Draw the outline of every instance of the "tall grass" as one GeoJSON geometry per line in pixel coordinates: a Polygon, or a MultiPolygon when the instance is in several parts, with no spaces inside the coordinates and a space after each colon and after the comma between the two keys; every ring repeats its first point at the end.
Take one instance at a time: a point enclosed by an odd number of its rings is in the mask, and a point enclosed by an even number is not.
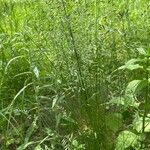
{"type": "Polygon", "coordinates": [[[126,81],[129,81],[131,73],[124,75],[121,73],[117,75],[112,73],[116,69],[121,65],[129,58],[136,55],[135,48],[142,47],[149,48],[149,25],[148,21],[149,13],[149,5],[146,0],[140,1],[126,1],[122,0],[114,1],[83,0],[69,1],[62,0],[58,1],[42,0],[28,0],[24,1],[14,0],[1,0],[0,5],[0,72],[0,109],[0,145],[3,150],[12,149],[16,150],[29,149],[52,149],[57,150],[61,149],[70,150],[78,149],[97,150],[108,150],[115,149],[115,140],[118,134],[119,130],[113,130],[110,119],[117,112],[114,108],[108,109],[106,104],[112,97],[121,96],[126,85],[126,81]]]}

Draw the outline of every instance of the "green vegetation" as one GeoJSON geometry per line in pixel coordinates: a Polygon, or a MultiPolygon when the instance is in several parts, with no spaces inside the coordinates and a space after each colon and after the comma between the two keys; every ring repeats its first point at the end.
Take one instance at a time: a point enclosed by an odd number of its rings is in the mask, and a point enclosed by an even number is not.
{"type": "Polygon", "coordinates": [[[149,74],[150,70],[150,0],[106,0],[102,1],[98,0],[0,0],[0,149],[3,150],[150,150],[150,90],[149,88],[150,78],[149,74]]]}

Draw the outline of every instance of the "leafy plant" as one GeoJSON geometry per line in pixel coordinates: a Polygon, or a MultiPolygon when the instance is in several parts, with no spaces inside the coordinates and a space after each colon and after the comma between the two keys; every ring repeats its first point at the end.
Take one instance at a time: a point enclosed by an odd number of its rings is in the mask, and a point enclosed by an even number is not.
{"type": "Polygon", "coordinates": [[[139,142],[140,138],[138,135],[137,135],[129,131],[125,131],[127,130],[120,132],[119,136],[118,136],[115,150],[124,150],[130,147],[132,147],[137,150],[139,150],[140,146],[140,140],[139,142]]]}
{"type": "Polygon", "coordinates": [[[123,99],[121,99],[121,102],[112,100],[110,102],[115,104],[119,104],[120,103],[124,108],[129,110],[130,112],[130,107],[136,108],[135,109],[135,111],[133,115],[134,119],[133,118],[132,123],[133,124],[129,125],[132,126],[132,130],[131,129],[131,127],[129,128],[131,131],[127,131],[126,130],[119,133],[119,135],[117,141],[116,149],[118,150],[122,150],[127,148],[132,147],[135,149],[143,148],[146,147],[147,143],[142,144],[144,139],[140,140],[139,137],[148,132],[150,132],[149,127],[150,121],[148,115],[149,109],[148,105],[149,105],[148,101],[149,97],[149,80],[150,82],[149,76],[149,72],[148,68],[149,68],[150,55],[147,50],[147,53],[143,48],[139,48],[137,49],[139,54],[138,58],[135,58],[130,60],[124,65],[120,67],[119,68],[118,70],[126,69],[131,71],[136,70],[142,69],[142,70],[144,73],[142,77],[141,76],[139,81],[139,79],[135,79],[130,82],[129,83],[126,88],[124,97],[127,97],[123,99]],[[141,92],[145,92],[145,96],[143,100],[138,99],[138,94],[143,93],[141,92]],[[136,131],[135,133],[131,132],[133,129],[137,130],[136,131]],[[141,143],[141,146],[139,146],[139,139],[141,143]],[[142,109],[141,107],[140,109],[140,105],[143,105],[142,109]],[[137,146],[138,144],[138,148],[137,146]]]}
{"type": "Polygon", "coordinates": [[[133,1],[87,0],[7,0],[1,0],[0,3],[0,149],[5,150],[27,149],[32,150],[60,150],[65,149],[110,150],[114,150],[115,140],[117,136],[118,145],[122,146],[121,142],[126,143],[126,148],[132,149],[129,145],[137,147],[140,141],[142,147],[148,147],[149,131],[149,114],[148,89],[149,80],[147,75],[150,70],[149,63],[149,51],[145,51],[149,46],[150,40],[149,35],[150,31],[149,26],[149,1],[145,0],[141,1],[137,0],[133,1]],[[133,137],[127,142],[123,141],[122,132],[127,136],[126,132],[122,131],[127,131],[133,137]],[[145,141],[139,138],[141,134],[145,134],[145,141]],[[132,144],[135,134],[138,135],[136,142],[132,144]],[[129,58],[132,58],[122,66],[120,65],[129,58]],[[115,75],[116,67],[119,73],[115,75]],[[126,75],[121,73],[126,70],[126,75]],[[134,47],[140,47],[136,51],[134,47]],[[111,71],[114,73],[112,77],[111,71]]]}

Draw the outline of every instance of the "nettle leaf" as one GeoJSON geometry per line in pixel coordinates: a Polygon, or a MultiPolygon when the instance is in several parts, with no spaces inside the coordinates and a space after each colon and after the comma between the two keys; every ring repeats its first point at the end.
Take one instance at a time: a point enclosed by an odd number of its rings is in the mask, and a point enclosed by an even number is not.
{"type": "Polygon", "coordinates": [[[118,68],[118,70],[122,70],[127,69],[131,70],[140,69],[144,69],[142,68],[144,67],[139,64],[134,64],[141,61],[141,59],[133,59],[129,60],[129,61],[125,63],[126,64],[118,68]]]}
{"type": "Polygon", "coordinates": [[[147,56],[147,54],[145,50],[141,47],[139,48],[137,48],[137,50],[140,55],[147,56]]]}
{"type": "MultiPolygon", "coordinates": [[[[137,129],[137,132],[141,133],[142,132],[143,124],[143,117],[140,117],[138,114],[133,121],[133,127],[136,131],[137,129]]],[[[144,132],[150,132],[150,117],[146,117],[145,120],[145,127],[144,132]]]]}
{"type": "Polygon", "coordinates": [[[119,135],[117,139],[117,141],[115,150],[124,150],[129,147],[136,147],[140,144],[138,140],[140,139],[140,137],[132,132],[128,131],[122,131],[119,135]]]}
{"type": "Polygon", "coordinates": [[[125,95],[128,96],[126,95],[130,96],[133,96],[138,92],[142,90],[143,88],[147,86],[148,82],[145,80],[134,80],[130,82],[129,82],[128,86],[126,88],[125,95]]]}
{"type": "Polygon", "coordinates": [[[118,129],[122,126],[123,122],[123,118],[122,114],[118,113],[111,113],[113,114],[108,114],[106,117],[106,126],[111,130],[115,132],[119,130],[118,129]]]}

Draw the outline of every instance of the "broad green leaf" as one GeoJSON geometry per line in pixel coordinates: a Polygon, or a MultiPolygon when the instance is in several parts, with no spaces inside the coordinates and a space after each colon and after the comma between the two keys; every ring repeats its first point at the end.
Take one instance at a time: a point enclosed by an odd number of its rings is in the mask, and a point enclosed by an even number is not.
{"type": "Polygon", "coordinates": [[[122,126],[123,121],[122,114],[118,113],[111,113],[113,114],[108,114],[106,117],[106,126],[111,130],[115,132],[122,126]]]}
{"type": "Polygon", "coordinates": [[[125,94],[127,95],[130,94],[134,94],[136,91],[138,87],[142,81],[143,80],[134,80],[130,82],[129,83],[126,88],[125,94]]]}
{"type": "Polygon", "coordinates": [[[129,65],[131,65],[137,63],[135,62],[139,62],[139,59],[134,58],[132,59],[131,59],[124,64],[129,65]]]}
{"type": "MultiPolygon", "coordinates": [[[[142,132],[143,124],[143,117],[141,117],[137,115],[133,121],[133,128],[137,130],[137,132],[141,133],[142,132]]],[[[148,117],[146,117],[145,120],[145,127],[144,132],[150,132],[150,118],[148,117]]]]}
{"type": "Polygon", "coordinates": [[[143,66],[142,66],[138,64],[134,64],[140,61],[140,59],[133,59],[129,60],[129,61],[125,63],[126,64],[118,68],[118,70],[122,70],[127,69],[132,70],[139,69],[143,69],[143,66]]]}
{"type": "Polygon", "coordinates": [[[139,136],[129,131],[122,131],[119,135],[117,139],[116,147],[115,150],[124,150],[129,147],[131,146],[134,147],[136,147],[134,146],[139,144],[138,139],[139,141],[139,136]]]}
{"type": "Polygon", "coordinates": [[[136,94],[136,93],[140,91],[145,87],[147,86],[147,81],[145,80],[134,80],[130,82],[126,88],[125,95],[128,96],[126,95],[131,96],[132,96],[136,94]]]}
{"type": "Polygon", "coordinates": [[[130,97],[125,97],[125,101],[124,99],[125,103],[124,101],[125,104],[123,104],[127,107],[131,106],[137,108],[138,108],[140,103],[136,101],[134,97],[130,96],[132,97],[128,96],[130,97]]]}
{"type": "Polygon", "coordinates": [[[136,51],[138,51],[140,55],[146,56],[147,54],[145,50],[141,47],[136,49],[138,50],[136,51]]]}
{"type": "Polygon", "coordinates": [[[139,69],[143,69],[143,66],[138,65],[140,64],[136,64],[134,65],[130,65],[126,67],[126,69],[133,70],[139,69]]]}

